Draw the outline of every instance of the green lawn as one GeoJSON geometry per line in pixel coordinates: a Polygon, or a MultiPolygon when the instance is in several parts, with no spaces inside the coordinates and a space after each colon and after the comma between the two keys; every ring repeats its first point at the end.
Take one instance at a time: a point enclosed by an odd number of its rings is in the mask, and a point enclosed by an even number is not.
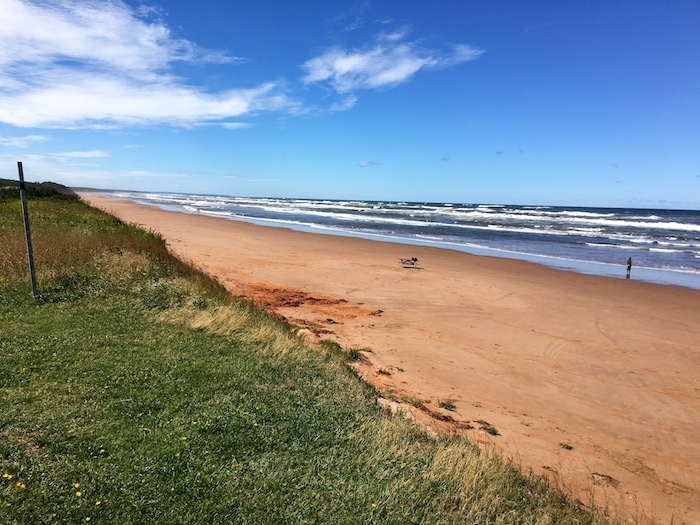
{"type": "Polygon", "coordinates": [[[522,476],[512,468],[486,456],[466,440],[450,437],[432,438],[401,416],[392,416],[376,406],[374,389],[359,380],[347,365],[347,352],[306,347],[292,330],[241,300],[228,296],[217,283],[168,255],[163,239],[76,202],[36,198],[29,201],[41,300],[32,300],[18,199],[0,203],[0,523],[111,523],[115,524],[226,523],[376,523],[583,524],[602,523],[541,483],[522,476]]]}

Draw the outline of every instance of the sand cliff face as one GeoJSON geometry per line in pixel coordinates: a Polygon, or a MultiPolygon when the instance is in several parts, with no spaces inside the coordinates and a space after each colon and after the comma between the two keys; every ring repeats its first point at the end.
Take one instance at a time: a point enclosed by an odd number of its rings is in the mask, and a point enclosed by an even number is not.
{"type": "Polygon", "coordinates": [[[85,194],[82,199],[161,233],[175,253],[217,276],[232,292],[248,296],[292,322],[307,327],[313,336],[336,340],[346,347],[370,347],[369,362],[359,365],[364,376],[398,399],[421,400],[424,410],[415,410],[418,418],[435,429],[460,431],[538,473],[544,473],[571,490],[582,502],[609,506],[612,511],[658,518],[660,523],[700,523],[700,365],[700,291],[563,272],[520,261],[472,256],[452,251],[306,233],[171,212],[85,194]],[[402,268],[398,258],[418,257],[417,267],[402,268]]]}

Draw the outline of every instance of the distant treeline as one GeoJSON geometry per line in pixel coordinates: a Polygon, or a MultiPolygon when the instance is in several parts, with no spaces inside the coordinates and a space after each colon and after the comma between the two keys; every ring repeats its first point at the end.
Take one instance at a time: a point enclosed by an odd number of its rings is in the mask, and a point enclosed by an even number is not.
{"type": "MultiPolygon", "coordinates": [[[[52,182],[43,182],[39,183],[25,182],[25,188],[28,197],[52,197],[64,199],[78,199],[77,194],[69,188],[60,184],[52,182]]],[[[19,181],[15,180],[5,179],[0,178],[0,200],[5,201],[11,199],[19,198],[19,181]]]]}

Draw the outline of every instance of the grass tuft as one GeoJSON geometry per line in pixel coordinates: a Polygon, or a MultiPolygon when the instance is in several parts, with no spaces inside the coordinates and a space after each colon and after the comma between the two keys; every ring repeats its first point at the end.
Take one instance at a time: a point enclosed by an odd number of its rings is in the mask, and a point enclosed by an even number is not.
{"type": "Polygon", "coordinates": [[[454,411],[456,410],[456,406],[453,399],[446,399],[444,400],[440,400],[438,404],[439,407],[447,410],[454,411]]]}
{"type": "Polygon", "coordinates": [[[426,407],[425,403],[421,400],[417,398],[413,397],[404,397],[403,402],[408,404],[414,407],[415,408],[423,410],[427,408],[426,407]]]}
{"type": "Polygon", "coordinates": [[[496,436],[500,435],[500,434],[496,428],[488,422],[484,420],[476,420],[475,422],[479,424],[480,425],[480,429],[491,435],[496,436]]]}

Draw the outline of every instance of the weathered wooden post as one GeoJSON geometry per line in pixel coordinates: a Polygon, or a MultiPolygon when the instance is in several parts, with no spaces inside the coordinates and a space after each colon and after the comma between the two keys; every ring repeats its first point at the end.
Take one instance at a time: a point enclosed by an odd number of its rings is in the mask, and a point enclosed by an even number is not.
{"type": "Polygon", "coordinates": [[[28,212],[22,162],[18,161],[18,166],[20,186],[20,196],[22,204],[25,229],[26,240],[32,289],[33,298],[37,299],[38,295],[32,245],[28,212]]]}

